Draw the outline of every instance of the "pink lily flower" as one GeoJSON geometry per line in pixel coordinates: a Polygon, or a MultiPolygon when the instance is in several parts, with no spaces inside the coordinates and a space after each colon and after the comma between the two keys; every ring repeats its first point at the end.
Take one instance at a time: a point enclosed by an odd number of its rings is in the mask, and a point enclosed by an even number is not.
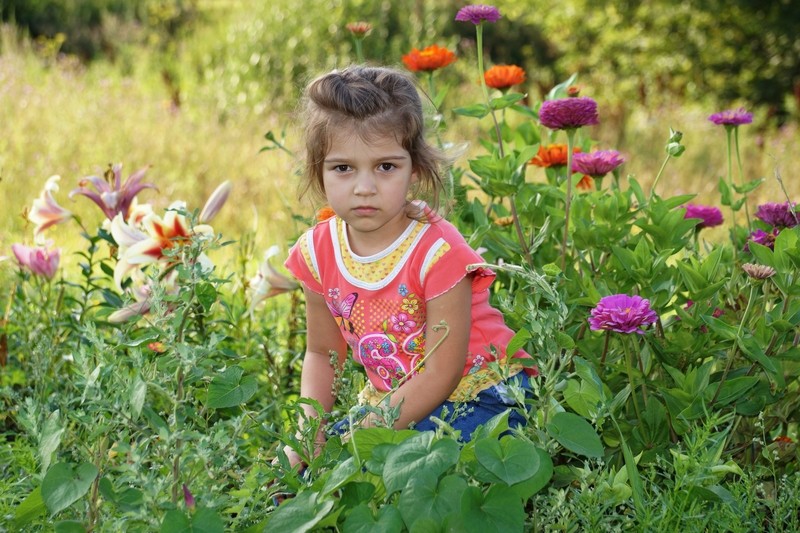
{"type": "Polygon", "coordinates": [[[228,179],[218,186],[208,199],[197,220],[202,224],[210,222],[215,217],[226,202],[229,196],[232,186],[228,179]]]}
{"type": "Polygon", "coordinates": [[[59,189],[58,182],[61,178],[57,175],[53,175],[47,181],[43,190],[38,198],[34,200],[33,205],[28,214],[28,219],[35,224],[34,235],[38,237],[42,232],[51,226],[68,221],[73,216],[70,211],[60,206],[53,196],[59,189]]]}
{"type": "Polygon", "coordinates": [[[41,276],[51,280],[59,267],[61,248],[52,248],[52,241],[49,241],[43,246],[30,247],[22,244],[12,244],[12,250],[20,265],[29,270],[35,275],[41,276]]]}
{"type": "Polygon", "coordinates": [[[136,195],[144,189],[149,188],[157,188],[151,183],[140,183],[149,167],[145,167],[133,173],[122,184],[122,164],[115,164],[108,169],[103,177],[95,176],[89,176],[81,180],[78,187],[70,192],[70,198],[77,194],[84,195],[96,203],[103,211],[108,219],[112,220],[116,215],[121,213],[126,220],[128,218],[131,205],[136,195]],[[93,186],[94,190],[90,189],[89,185],[93,186]]]}
{"type": "Polygon", "coordinates": [[[265,252],[263,261],[260,265],[257,274],[248,281],[248,290],[251,299],[250,310],[251,313],[260,303],[269,298],[280,294],[298,289],[301,286],[295,281],[282,274],[275,269],[270,262],[271,258],[281,253],[277,245],[273,245],[265,252]]]}

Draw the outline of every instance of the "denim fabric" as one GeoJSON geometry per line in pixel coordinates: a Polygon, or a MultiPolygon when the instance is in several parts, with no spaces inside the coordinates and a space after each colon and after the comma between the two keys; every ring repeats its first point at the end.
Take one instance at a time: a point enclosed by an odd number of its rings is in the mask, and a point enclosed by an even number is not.
{"type": "MultiPolygon", "coordinates": [[[[446,401],[432,411],[427,418],[415,424],[414,429],[420,431],[434,431],[438,426],[430,417],[436,417],[449,424],[452,428],[461,432],[461,441],[468,442],[471,438],[472,434],[478,426],[483,425],[495,416],[511,409],[509,416],[509,427],[513,428],[525,425],[527,419],[516,410],[511,408],[520,406],[507,394],[507,382],[502,382],[479,393],[473,401],[458,403],[446,401]]],[[[517,382],[526,390],[526,396],[530,397],[532,393],[528,375],[523,371],[508,379],[517,382]]],[[[346,418],[335,423],[328,432],[340,435],[346,433],[350,426],[346,418]]]]}

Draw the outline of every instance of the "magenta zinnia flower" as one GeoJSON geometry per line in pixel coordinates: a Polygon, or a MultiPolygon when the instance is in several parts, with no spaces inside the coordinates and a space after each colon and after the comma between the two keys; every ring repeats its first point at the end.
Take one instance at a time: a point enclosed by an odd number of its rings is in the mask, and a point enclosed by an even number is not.
{"type": "Polygon", "coordinates": [[[649,307],[649,301],[636,295],[630,296],[623,294],[604,296],[592,310],[589,322],[592,330],[605,330],[629,334],[633,333],[644,334],[642,326],[654,323],[657,319],[657,314],[649,307]]]}
{"type": "Polygon", "coordinates": [[[773,228],[773,230],[769,233],[759,229],[756,230],[751,233],[748,240],[744,247],[745,251],[749,251],[749,242],[753,242],[760,244],[774,250],[774,242],[780,232],[779,228],[773,228]]]}
{"type": "Polygon", "coordinates": [[[101,208],[108,219],[113,220],[116,215],[121,213],[124,219],[128,219],[130,207],[136,195],[146,188],[155,188],[154,184],[141,182],[147,170],[147,166],[128,176],[123,185],[121,177],[122,164],[115,164],[107,171],[103,177],[95,176],[86,177],[79,182],[79,187],[70,192],[70,198],[77,194],[85,196],[93,201],[101,208]],[[88,188],[91,184],[95,190],[88,188]]]}
{"type": "Polygon", "coordinates": [[[475,5],[469,5],[464,7],[459,10],[455,18],[455,21],[470,22],[477,26],[484,20],[493,23],[498,21],[502,16],[497,8],[490,5],[479,4],[475,5]]]}
{"type": "Polygon", "coordinates": [[[697,230],[710,227],[721,225],[723,221],[723,216],[719,208],[712,206],[693,204],[687,204],[684,219],[700,219],[696,227],[697,230]]]}
{"type": "Polygon", "coordinates": [[[551,129],[572,129],[584,126],[598,124],[597,103],[592,99],[588,97],[568,97],[562,99],[548,100],[543,103],[539,111],[539,117],[542,125],[551,129]]]}
{"type": "Polygon", "coordinates": [[[590,153],[576,153],[573,157],[573,172],[585,174],[594,177],[601,177],[612,171],[625,161],[616,150],[598,150],[590,153]]]}
{"type": "Polygon", "coordinates": [[[736,126],[752,123],[753,114],[745,111],[744,107],[734,110],[727,110],[710,115],[707,119],[717,125],[736,126]]]}
{"type": "Polygon", "coordinates": [[[770,202],[759,205],[755,216],[764,222],[772,226],[781,228],[786,227],[793,227],[798,224],[797,215],[795,209],[795,203],[789,203],[788,201],[784,203],[778,203],[770,202]]]}

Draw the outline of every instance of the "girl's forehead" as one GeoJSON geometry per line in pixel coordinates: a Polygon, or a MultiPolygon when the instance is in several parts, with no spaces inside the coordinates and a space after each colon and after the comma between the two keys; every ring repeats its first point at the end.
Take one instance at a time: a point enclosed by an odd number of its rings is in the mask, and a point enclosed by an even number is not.
{"type": "Polygon", "coordinates": [[[353,128],[347,128],[331,132],[329,149],[328,153],[349,153],[376,152],[391,151],[405,154],[407,153],[394,134],[374,131],[370,132],[357,131],[353,128]]]}

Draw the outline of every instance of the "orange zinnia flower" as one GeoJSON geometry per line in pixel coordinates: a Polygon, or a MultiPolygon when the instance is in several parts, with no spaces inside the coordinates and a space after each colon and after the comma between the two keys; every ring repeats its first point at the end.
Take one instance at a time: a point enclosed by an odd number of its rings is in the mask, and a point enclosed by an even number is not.
{"type": "Polygon", "coordinates": [[[345,27],[349,31],[355,36],[359,37],[363,37],[367,35],[372,29],[372,25],[370,23],[363,21],[349,22],[345,27]]]}
{"type": "Polygon", "coordinates": [[[575,185],[576,188],[583,191],[590,191],[594,189],[594,181],[592,177],[588,175],[584,175],[582,179],[575,185]]]}
{"type": "Polygon", "coordinates": [[[446,66],[452,63],[456,60],[455,54],[447,49],[434,44],[421,50],[414,48],[409,54],[402,56],[402,60],[406,67],[413,72],[424,71],[433,71],[446,66]]]}
{"type": "MultiPolygon", "coordinates": [[[[567,144],[550,144],[548,145],[540,145],[538,153],[530,162],[530,164],[546,168],[557,166],[565,166],[567,163],[567,144]]],[[[581,152],[580,147],[573,147],[573,153],[577,153],[581,152]]]]}
{"type": "Polygon", "coordinates": [[[497,89],[502,90],[521,83],[525,81],[526,77],[526,73],[521,67],[514,65],[497,65],[492,67],[484,73],[484,78],[487,86],[497,89]]]}
{"type": "Polygon", "coordinates": [[[318,222],[322,222],[331,218],[335,216],[335,212],[331,207],[326,205],[318,210],[316,214],[316,218],[318,222]]]}

